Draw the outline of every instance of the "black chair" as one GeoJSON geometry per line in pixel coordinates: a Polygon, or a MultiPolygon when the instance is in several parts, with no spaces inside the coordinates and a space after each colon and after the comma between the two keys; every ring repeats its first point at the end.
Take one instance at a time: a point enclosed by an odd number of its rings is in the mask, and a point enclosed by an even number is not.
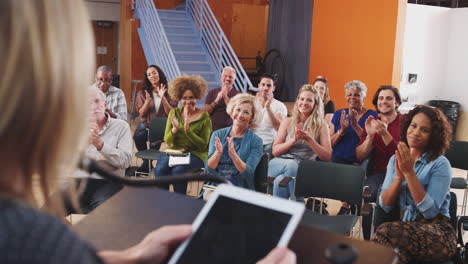
{"type": "MultiPolygon", "coordinates": [[[[358,218],[357,214],[362,204],[362,199],[363,183],[365,175],[364,169],[358,166],[333,163],[308,160],[305,160],[300,162],[295,182],[295,195],[298,197],[317,197],[321,198],[321,205],[324,198],[333,199],[347,202],[356,208],[354,217],[350,219],[351,223],[343,223],[354,228],[358,218]]],[[[349,231],[352,232],[351,228],[349,231]]]]}
{"type": "Polygon", "coordinates": [[[164,139],[164,135],[167,121],[167,117],[159,117],[152,119],[151,123],[148,129],[148,137],[149,149],[140,151],[134,154],[138,158],[145,159],[149,160],[148,164],[149,168],[149,175],[152,175],[152,170],[151,165],[153,160],[158,160],[162,151],[159,150],[164,139]]]}
{"type": "MultiPolygon", "coordinates": [[[[464,170],[468,170],[468,142],[462,141],[452,141],[450,147],[445,155],[445,156],[450,162],[452,168],[456,168],[464,170]]],[[[466,178],[460,177],[452,177],[451,188],[456,189],[465,189],[464,193],[461,208],[461,215],[466,215],[467,198],[467,189],[468,172],[466,178]]]]}
{"type": "Polygon", "coordinates": [[[263,153],[260,161],[256,168],[255,173],[255,180],[254,178],[255,190],[258,192],[267,193],[267,189],[268,185],[267,181],[268,173],[268,169],[269,157],[268,153],[263,153]]]}

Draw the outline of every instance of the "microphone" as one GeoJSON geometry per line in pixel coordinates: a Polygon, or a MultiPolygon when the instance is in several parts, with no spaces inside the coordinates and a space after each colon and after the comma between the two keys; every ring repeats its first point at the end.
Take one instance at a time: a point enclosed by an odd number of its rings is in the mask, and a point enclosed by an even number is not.
{"type": "Polygon", "coordinates": [[[87,157],[83,156],[79,161],[78,167],[83,170],[90,174],[95,173],[110,181],[120,184],[128,186],[143,187],[151,187],[164,186],[170,184],[184,183],[194,181],[210,181],[216,183],[227,183],[224,179],[213,175],[202,172],[196,172],[186,173],[178,175],[167,177],[163,177],[155,179],[132,179],[126,178],[119,176],[112,172],[111,173],[112,168],[108,165],[99,164],[94,160],[87,157]]]}

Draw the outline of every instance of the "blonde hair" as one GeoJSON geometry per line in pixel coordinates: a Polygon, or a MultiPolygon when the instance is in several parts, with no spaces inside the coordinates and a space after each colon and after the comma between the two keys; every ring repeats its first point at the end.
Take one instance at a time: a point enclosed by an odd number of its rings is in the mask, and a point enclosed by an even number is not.
{"type": "Polygon", "coordinates": [[[238,94],[231,98],[226,108],[226,111],[231,117],[235,107],[241,104],[248,103],[252,106],[252,118],[250,122],[250,126],[248,126],[252,129],[254,129],[254,124],[256,120],[256,119],[255,96],[248,94],[244,93],[242,94],[238,94]]]}
{"type": "Polygon", "coordinates": [[[292,115],[293,127],[292,125],[291,130],[295,128],[296,124],[300,122],[300,113],[298,107],[298,100],[302,93],[308,91],[313,93],[314,97],[314,106],[312,111],[310,115],[303,124],[304,128],[310,128],[310,135],[316,140],[319,136],[321,128],[324,122],[324,107],[323,102],[317,90],[314,86],[309,84],[305,84],[299,91],[293,108],[292,115]]]}
{"type": "Polygon", "coordinates": [[[169,87],[168,92],[171,98],[176,101],[180,101],[184,92],[188,90],[192,91],[196,99],[198,100],[205,96],[208,88],[206,81],[200,76],[194,75],[183,75],[176,78],[169,83],[169,87]]]}
{"type": "Polygon", "coordinates": [[[20,164],[21,175],[3,175],[2,177],[16,177],[20,176],[25,188],[23,194],[13,193],[12,188],[6,181],[2,182],[1,190],[4,194],[24,199],[31,204],[37,204],[33,196],[32,184],[37,182],[39,194],[44,200],[50,212],[58,213],[62,205],[60,197],[54,199],[54,205],[49,195],[58,189],[58,179],[71,173],[76,167],[80,153],[87,144],[87,115],[89,107],[87,86],[91,83],[95,67],[94,60],[94,42],[87,10],[82,1],[66,0],[36,0],[32,1],[2,0],[0,4],[0,53],[0,108],[1,115],[0,122],[0,155],[7,155],[20,164]]]}

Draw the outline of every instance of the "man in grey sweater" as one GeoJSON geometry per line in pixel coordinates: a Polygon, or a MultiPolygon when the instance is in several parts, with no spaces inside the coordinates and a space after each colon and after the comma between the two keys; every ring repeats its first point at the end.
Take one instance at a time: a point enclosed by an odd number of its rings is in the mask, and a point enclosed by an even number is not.
{"type": "MultiPolygon", "coordinates": [[[[125,175],[125,169],[131,165],[132,153],[132,140],[129,125],[123,120],[111,118],[106,111],[106,100],[102,91],[95,87],[90,87],[90,104],[89,145],[85,153],[85,156],[92,159],[113,169],[115,174],[124,177],[125,175]]],[[[122,186],[108,181],[95,174],[89,174],[83,170],[78,170],[73,177],[76,179],[78,185],[82,182],[86,182],[86,188],[80,195],[79,200],[81,208],[84,213],[91,211],[120,190],[122,186]],[[82,180],[87,178],[87,182],[82,180]]]]}

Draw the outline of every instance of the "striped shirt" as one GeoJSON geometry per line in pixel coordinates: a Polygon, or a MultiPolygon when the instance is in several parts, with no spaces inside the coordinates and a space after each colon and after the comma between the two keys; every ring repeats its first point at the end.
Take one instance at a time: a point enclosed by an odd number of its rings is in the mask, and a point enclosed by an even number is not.
{"type": "MultiPolygon", "coordinates": [[[[127,105],[125,96],[122,90],[116,87],[112,86],[111,85],[106,95],[107,106],[107,110],[108,109],[114,113],[117,117],[117,119],[121,119],[122,120],[127,121],[127,105]]],[[[93,85],[94,87],[98,87],[94,84],[93,85]]]]}

